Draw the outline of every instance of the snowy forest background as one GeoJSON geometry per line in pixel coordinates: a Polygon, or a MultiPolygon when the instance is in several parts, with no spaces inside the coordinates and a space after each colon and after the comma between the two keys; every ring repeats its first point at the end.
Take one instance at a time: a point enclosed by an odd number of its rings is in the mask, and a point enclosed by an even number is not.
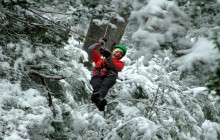
{"type": "MultiPolygon", "coordinates": [[[[0,140],[96,140],[100,139],[109,140],[220,140],[220,135],[220,62],[220,0],[102,0],[93,2],[89,0],[34,0],[1,0],[0,11],[0,140]],[[128,52],[123,59],[126,65],[124,69],[119,75],[117,82],[107,95],[108,104],[105,116],[91,103],[90,98],[92,90],[89,82],[91,75],[91,71],[85,67],[83,63],[88,61],[88,55],[83,49],[83,44],[91,19],[98,15],[103,15],[103,19],[93,19],[99,25],[107,25],[117,29],[109,20],[113,18],[124,22],[122,13],[130,13],[129,22],[120,43],[125,44],[128,48],[128,52]]],[[[93,38],[95,43],[98,38],[93,38]]]]}

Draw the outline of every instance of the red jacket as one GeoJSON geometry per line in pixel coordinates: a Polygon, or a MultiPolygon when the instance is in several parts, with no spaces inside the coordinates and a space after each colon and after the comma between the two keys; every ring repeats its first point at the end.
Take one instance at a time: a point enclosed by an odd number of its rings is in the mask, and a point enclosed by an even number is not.
{"type": "Polygon", "coordinates": [[[101,76],[108,75],[106,74],[113,73],[118,74],[118,72],[121,72],[124,66],[124,63],[122,61],[115,59],[109,58],[111,59],[102,59],[100,55],[96,49],[101,47],[99,43],[96,43],[94,44],[93,45],[89,47],[88,52],[90,57],[95,64],[95,67],[93,73],[94,75],[98,75],[97,74],[101,76]],[[107,70],[107,71],[105,70],[106,68],[107,70]],[[102,66],[103,65],[105,66],[102,66]]]}

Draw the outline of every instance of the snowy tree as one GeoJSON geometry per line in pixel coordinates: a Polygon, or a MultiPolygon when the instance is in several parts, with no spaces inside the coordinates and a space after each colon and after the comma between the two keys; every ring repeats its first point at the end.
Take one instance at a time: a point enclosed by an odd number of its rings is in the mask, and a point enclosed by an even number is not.
{"type": "Polygon", "coordinates": [[[151,59],[155,51],[162,48],[172,48],[174,53],[177,57],[173,64],[178,70],[182,71],[182,77],[186,79],[188,75],[196,75],[199,85],[204,85],[210,77],[210,73],[216,73],[210,81],[210,87],[212,87],[218,91],[219,83],[215,82],[212,84],[211,80],[218,81],[218,72],[217,68],[219,67],[219,50],[216,48],[219,48],[219,2],[214,0],[206,1],[175,1],[158,0],[154,1],[136,1],[132,4],[133,10],[130,18],[136,20],[138,25],[138,29],[133,35],[133,39],[135,47],[139,50],[134,56],[138,57],[141,55],[145,55],[145,65],[151,59]]]}
{"type": "Polygon", "coordinates": [[[1,26],[0,55],[0,139],[9,140],[15,140],[34,139],[38,140],[47,139],[90,139],[123,140],[150,139],[154,140],[165,139],[173,140],[180,139],[193,139],[218,140],[220,132],[219,98],[214,96],[214,91],[209,92],[204,83],[206,78],[203,73],[210,75],[210,71],[214,72],[219,65],[215,62],[219,55],[214,46],[219,43],[218,30],[218,18],[212,19],[212,15],[219,16],[218,10],[219,2],[209,1],[204,5],[203,1],[180,1],[152,0],[113,0],[110,7],[104,6],[107,1],[90,1],[86,0],[64,1],[36,1],[2,0],[0,7],[1,26]],[[100,11],[107,11],[114,6],[111,14],[107,12],[105,17],[118,15],[125,8],[131,8],[130,22],[125,34],[122,38],[122,42],[128,46],[128,52],[123,59],[126,65],[124,69],[120,74],[116,84],[109,92],[107,98],[109,102],[107,106],[106,114],[101,113],[90,101],[91,87],[89,83],[91,72],[83,66],[82,62],[88,61],[87,53],[82,50],[83,43],[81,41],[88,28],[90,19],[100,11]],[[205,65],[199,75],[190,71],[196,67],[200,68],[205,65]],[[188,75],[183,78],[183,71],[188,75]],[[194,8],[202,12],[194,12],[194,8]],[[198,13],[202,15],[196,17],[198,13]],[[214,11],[209,13],[210,9],[214,11]]]}

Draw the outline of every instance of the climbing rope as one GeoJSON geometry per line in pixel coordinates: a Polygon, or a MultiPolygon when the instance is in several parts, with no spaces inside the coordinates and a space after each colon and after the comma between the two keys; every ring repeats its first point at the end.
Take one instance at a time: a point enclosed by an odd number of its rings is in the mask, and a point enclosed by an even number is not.
{"type": "Polygon", "coordinates": [[[107,24],[103,37],[106,37],[107,32],[108,28],[108,24],[107,24]]]}

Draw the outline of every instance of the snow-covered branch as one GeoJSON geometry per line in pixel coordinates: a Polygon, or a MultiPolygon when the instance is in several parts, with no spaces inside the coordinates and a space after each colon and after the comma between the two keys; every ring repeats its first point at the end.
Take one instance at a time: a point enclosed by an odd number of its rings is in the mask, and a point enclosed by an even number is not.
{"type": "Polygon", "coordinates": [[[30,73],[33,73],[38,75],[44,78],[48,79],[52,79],[59,80],[64,79],[67,77],[61,76],[55,76],[43,74],[38,71],[34,70],[30,70],[30,73]]]}

